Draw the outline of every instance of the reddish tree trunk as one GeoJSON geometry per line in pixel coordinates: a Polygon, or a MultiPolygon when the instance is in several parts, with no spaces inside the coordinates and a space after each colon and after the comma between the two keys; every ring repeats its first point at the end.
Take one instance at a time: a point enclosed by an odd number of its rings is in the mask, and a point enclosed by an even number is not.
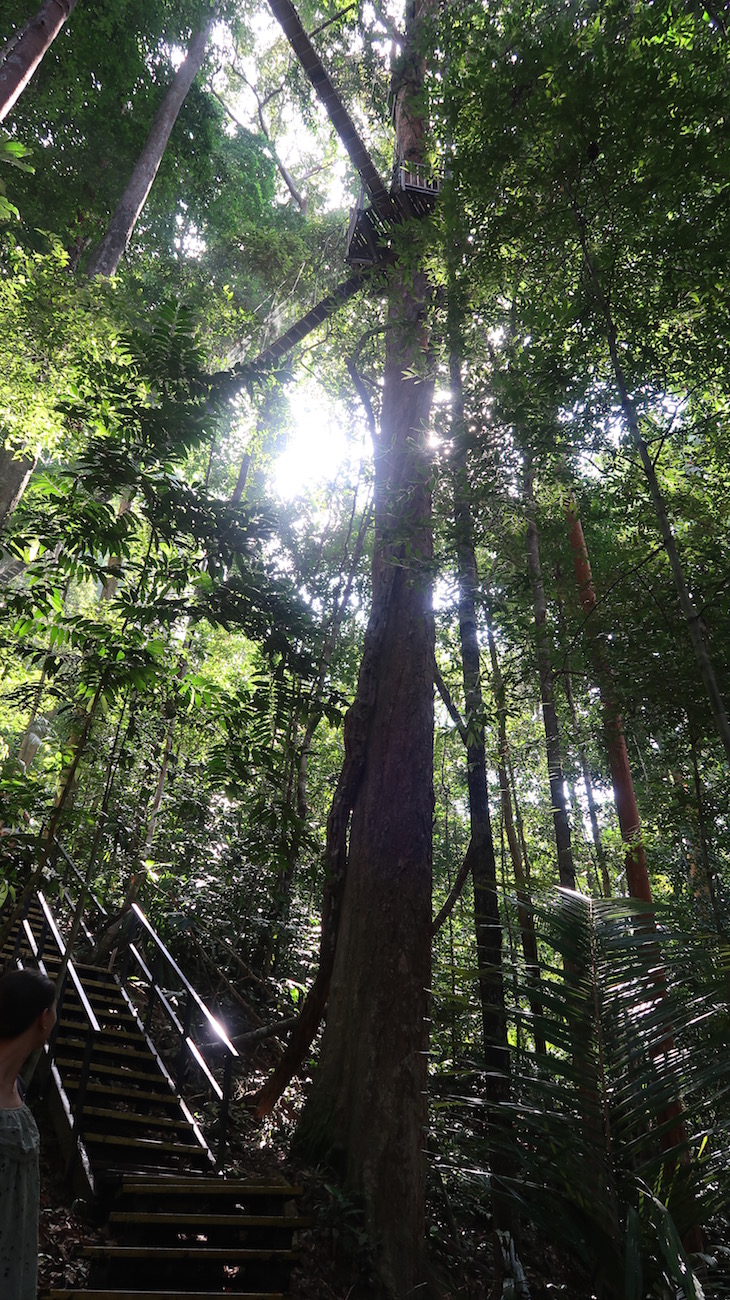
{"type": "Polygon", "coordinates": [[[24,28],[18,39],[8,43],[8,52],[0,64],[0,121],[4,120],[26,87],[43,58],[75,7],[77,0],[46,0],[36,15],[24,28]]]}
{"type": "MultiPolygon", "coordinates": [[[[629,895],[647,902],[652,901],[644,848],[641,839],[641,827],[621,717],[616,700],[610,671],[604,661],[599,644],[595,636],[595,622],[589,621],[594,666],[600,691],[603,713],[605,741],[608,754],[618,818],[622,837],[628,846],[626,856],[626,872],[629,895]]],[[[571,496],[566,507],[566,516],[570,530],[569,537],[581,605],[586,615],[591,615],[595,609],[597,601],[585,539],[574,501],[571,496]]]]}
{"type": "Polygon", "coordinates": [[[211,17],[191,38],[186,58],[180,66],[155,116],[144,146],[123,194],[118,203],[103,239],[91,255],[87,268],[88,276],[110,276],[114,274],[125,251],[152,186],[173,128],[188,92],[203,62],[213,18],[211,17]]]}

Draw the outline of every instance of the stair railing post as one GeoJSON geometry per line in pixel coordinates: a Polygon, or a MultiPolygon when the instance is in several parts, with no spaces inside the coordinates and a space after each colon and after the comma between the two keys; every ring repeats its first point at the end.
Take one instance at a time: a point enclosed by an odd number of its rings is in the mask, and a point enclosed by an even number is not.
{"type": "Polygon", "coordinates": [[[229,1116],[232,1081],[233,1061],[231,1054],[227,1050],[225,1061],[222,1094],[220,1106],[218,1145],[215,1169],[220,1170],[223,1166],[227,1143],[227,1133],[229,1116]]]}
{"type": "Polygon", "coordinates": [[[187,1039],[190,1033],[192,1021],[193,1005],[192,997],[188,991],[186,999],[185,1010],[182,1025],[182,1036],[176,1066],[176,1082],[181,1090],[186,1076],[188,1060],[187,1039]]]}
{"type": "Polygon", "coordinates": [[[86,1093],[89,1080],[91,1061],[94,1043],[93,1034],[90,1027],[87,1031],[78,1089],[73,1110],[74,1126],[74,1133],[77,1137],[81,1135],[83,1128],[83,1115],[86,1093]]]}
{"type": "Polygon", "coordinates": [[[57,1042],[60,1026],[63,1003],[67,984],[67,972],[65,972],[60,988],[57,993],[56,1002],[56,1020],[48,1040],[45,1055],[42,1059],[42,1067],[40,1071],[40,1081],[37,1085],[41,1096],[43,1095],[49,1077],[50,1077],[52,1065],[55,1058],[57,1042]]]}
{"type": "Polygon", "coordinates": [[[19,920],[12,958],[13,964],[17,963],[25,932],[23,922],[27,919],[30,907],[31,899],[30,895],[25,903],[19,920]]]}
{"type": "Polygon", "coordinates": [[[38,948],[37,957],[39,961],[43,958],[45,947],[49,932],[48,922],[44,914],[38,944],[38,948]]]}
{"type": "Polygon", "coordinates": [[[129,973],[129,969],[131,961],[131,947],[134,942],[135,937],[138,927],[138,919],[133,909],[130,914],[129,928],[120,976],[120,984],[122,988],[126,987],[126,983],[129,973]]]}
{"type": "Polygon", "coordinates": [[[157,1000],[158,986],[160,984],[162,973],[164,966],[162,955],[158,950],[151,972],[152,977],[145,1020],[145,1031],[149,1033],[152,1026],[152,1021],[155,1004],[157,1000]]]}

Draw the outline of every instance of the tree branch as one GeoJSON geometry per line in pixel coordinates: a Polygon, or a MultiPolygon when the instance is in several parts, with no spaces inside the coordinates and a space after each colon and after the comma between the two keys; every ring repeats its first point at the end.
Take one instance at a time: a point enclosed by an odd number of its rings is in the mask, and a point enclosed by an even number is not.
{"type": "MultiPolygon", "coordinates": [[[[308,203],[307,197],[300,192],[293,178],[278,154],[276,147],[266,123],[263,113],[264,103],[268,102],[278,91],[274,92],[262,102],[255,87],[250,83],[242,73],[236,71],[236,75],[247,85],[254,95],[257,106],[257,115],[261,131],[265,138],[273,160],[286,186],[295,202],[305,216],[308,203]]],[[[223,98],[210,84],[210,90],[214,97],[221,105],[232,121],[243,130],[247,129],[244,123],[240,121],[223,98]]]]}
{"type": "Polygon", "coordinates": [[[371,401],[363,379],[358,371],[353,358],[351,357],[346,359],[346,366],[354,387],[364,407],[373,443],[377,444],[377,427],[371,401]]]}
{"type": "Polygon", "coordinates": [[[470,840],[462,865],[444,903],[432,922],[431,931],[432,938],[437,933],[451,912],[457,900],[462,892],[471,868],[471,863],[474,841],[470,840]]]}
{"type": "Polygon", "coordinates": [[[455,725],[464,744],[468,745],[468,738],[467,727],[462,719],[458,709],[452,698],[447,686],[444,682],[437,665],[434,665],[434,682],[444,704],[455,725]]]}
{"type": "Polygon", "coordinates": [[[325,21],[307,34],[309,39],[315,36],[337,21],[347,13],[357,7],[357,0],[352,0],[352,2],[329,19],[325,21]]]}
{"type": "Polygon", "coordinates": [[[386,33],[391,41],[396,44],[402,46],[404,45],[404,37],[397,25],[385,12],[378,0],[371,0],[372,7],[375,13],[376,19],[385,29],[386,33]]]}

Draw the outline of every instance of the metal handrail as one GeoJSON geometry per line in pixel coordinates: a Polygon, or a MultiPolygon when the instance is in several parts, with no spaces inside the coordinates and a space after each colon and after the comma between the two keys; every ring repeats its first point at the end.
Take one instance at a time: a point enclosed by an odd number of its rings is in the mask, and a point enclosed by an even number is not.
{"type": "Polygon", "coordinates": [[[65,870],[62,877],[62,884],[67,888],[69,871],[73,874],[79,884],[86,892],[87,901],[91,901],[102,918],[107,918],[107,910],[100,900],[88,886],[84,876],[58,838],[54,835],[53,844],[65,862],[65,870]]]}
{"type": "Polygon", "coordinates": [[[31,922],[26,913],[19,931],[19,937],[24,932],[32,957],[44,975],[48,973],[43,957],[49,935],[58,950],[62,962],[66,963],[61,985],[57,993],[57,1018],[47,1046],[47,1059],[49,1071],[53,1062],[63,1002],[68,984],[72,985],[79,1000],[85,1022],[83,1030],[85,1036],[84,1049],[78,1087],[73,1107],[69,1110],[72,1126],[78,1136],[83,1130],[83,1111],[90,1073],[91,1062],[97,1038],[102,1032],[101,1027],[58,928],[48,903],[43,894],[38,890],[36,897],[44,918],[40,939],[36,939],[31,922]]]}
{"type": "Polygon", "coordinates": [[[441,177],[432,171],[427,164],[402,159],[397,166],[397,175],[398,189],[403,190],[411,189],[430,194],[439,194],[441,187],[441,177]]]}
{"type": "Polygon", "coordinates": [[[179,1037],[180,1042],[174,1074],[177,1085],[182,1089],[188,1065],[192,1062],[201,1073],[219,1105],[219,1132],[216,1164],[220,1168],[225,1155],[234,1061],[239,1060],[239,1054],[220,1023],[211,1013],[137,903],[131,906],[132,926],[119,983],[131,997],[128,981],[132,963],[140,972],[148,987],[148,1001],[144,1026],[149,1033],[155,1006],[159,1006],[179,1037]],[[191,1025],[195,1010],[217,1039],[216,1047],[224,1053],[223,1084],[218,1083],[205,1060],[200,1044],[195,1043],[191,1034],[191,1025]],[[185,999],[185,1008],[181,1019],[160,983],[165,966],[179,984],[185,999]],[[140,930],[155,950],[155,957],[150,966],[134,941],[136,933],[140,930]]]}

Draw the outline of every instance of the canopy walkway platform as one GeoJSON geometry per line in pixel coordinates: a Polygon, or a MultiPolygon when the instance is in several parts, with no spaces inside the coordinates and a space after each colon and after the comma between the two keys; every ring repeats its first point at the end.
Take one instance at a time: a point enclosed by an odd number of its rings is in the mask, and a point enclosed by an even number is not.
{"type": "MultiPolygon", "coordinates": [[[[237,1294],[251,1300],[284,1300],[297,1250],[296,1233],[308,1223],[296,1211],[300,1190],[284,1182],[247,1181],[223,1175],[236,1050],[138,907],[127,912],[112,961],[75,962],[67,952],[60,907],[34,892],[0,955],[0,968],[34,966],[55,980],[67,961],[56,1028],[34,1077],[31,1094],[40,1092],[55,1130],[67,1177],[105,1225],[103,1242],[82,1248],[89,1270],[85,1287],[39,1291],[40,1300],[208,1300],[237,1294]],[[204,1130],[193,1108],[201,1105],[201,1094],[215,1110],[211,1131],[204,1130]]],[[[95,925],[82,927],[86,948],[98,948],[109,922],[97,901],[95,925]]],[[[61,889],[61,903],[70,901],[67,889],[61,889]]]]}

